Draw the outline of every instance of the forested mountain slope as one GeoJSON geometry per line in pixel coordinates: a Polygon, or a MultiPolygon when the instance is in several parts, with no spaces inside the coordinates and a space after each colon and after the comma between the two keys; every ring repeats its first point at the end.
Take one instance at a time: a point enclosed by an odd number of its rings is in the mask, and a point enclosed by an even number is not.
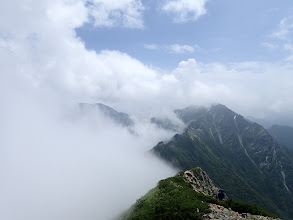
{"type": "Polygon", "coordinates": [[[184,170],[199,166],[209,173],[210,177],[214,180],[215,184],[225,189],[232,197],[251,203],[255,203],[268,210],[275,213],[285,219],[293,219],[293,154],[292,150],[286,148],[278,144],[268,132],[261,126],[255,123],[250,122],[240,115],[222,105],[216,105],[209,108],[197,107],[191,106],[185,109],[174,112],[188,125],[184,133],[175,135],[170,142],[166,143],[161,142],[151,150],[153,153],[179,169],[184,170]]]}

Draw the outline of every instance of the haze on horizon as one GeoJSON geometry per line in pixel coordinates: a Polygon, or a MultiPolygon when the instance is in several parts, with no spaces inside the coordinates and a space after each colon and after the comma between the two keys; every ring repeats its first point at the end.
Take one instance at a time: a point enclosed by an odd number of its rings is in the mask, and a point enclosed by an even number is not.
{"type": "Polygon", "coordinates": [[[153,116],[171,114],[172,110],[193,105],[208,105],[212,103],[220,103],[245,116],[272,120],[272,123],[287,123],[293,127],[293,64],[293,6],[290,0],[279,2],[271,0],[236,2],[232,0],[220,1],[210,0],[47,0],[13,0],[0,2],[0,66],[0,175],[3,180],[0,184],[0,218],[9,220],[28,219],[80,219],[111,218],[126,208],[164,177],[168,177],[176,172],[159,161],[146,157],[144,153],[158,142],[172,137],[173,133],[155,129],[145,120],[153,116]],[[119,128],[99,114],[93,119],[77,119],[75,106],[80,102],[91,103],[101,102],[123,112],[133,114],[138,122],[138,136],[133,136],[125,129],[119,128]]]}

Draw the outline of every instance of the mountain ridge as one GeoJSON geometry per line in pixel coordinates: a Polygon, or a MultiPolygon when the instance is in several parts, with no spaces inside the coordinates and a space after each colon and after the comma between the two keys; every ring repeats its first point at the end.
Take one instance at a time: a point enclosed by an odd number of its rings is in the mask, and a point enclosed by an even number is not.
{"type": "Polygon", "coordinates": [[[208,108],[189,107],[182,110],[175,110],[179,118],[188,125],[184,133],[180,135],[175,135],[169,143],[165,143],[161,142],[150,151],[180,170],[184,170],[194,167],[199,166],[208,172],[216,183],[222,187],[227,189],[232,196],[236,198],[247,202],[254,203],[254,202],[270,211],[274,211],[285,219],[289,219],[293,214],[291,208],[293,204],[292,189],[293,191],[293,181],[292,152],[278,144],[264,128],[256,123],[252,123],[223,105],[215,105],[208,108]],[[236,192],[247,192],[240,195],[236,192]]]}

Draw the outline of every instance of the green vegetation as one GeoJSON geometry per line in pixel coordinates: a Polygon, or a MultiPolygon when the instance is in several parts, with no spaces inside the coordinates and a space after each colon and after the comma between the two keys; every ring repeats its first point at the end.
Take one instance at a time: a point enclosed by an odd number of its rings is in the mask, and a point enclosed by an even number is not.
{"type": "Polygon", "coordinates": [[[126,213],[124,215],[121,219],[137,220],[141,220],[145,219],[152,220],[166,219],[171,220],[201,219],[202,214],[210,212],[209,211],[207,202],[202,203],[198,197],[198,193],[193,190],[190,183],[185,183],[181,175],[183,174],[176,175],[177,176],[160,181],[155,189],[151,190],[148,194],[137,201],[133,207],[126,213]]]}
{"type": "Polygon", "coordinates": [[[192,187],[191,183],[184,181],[182,172],[173,177],[168,178],[159,182],[156,188],[153,189],[143,197],[137,200],[137,202],[126,212],[122,216],[119,220],[185,220],[202,219],[202,215],[210,212],[208,204],[212,203],[224,206],[238,212],[251,213],[251,214],[268,216],[273,217],[277,217],[256,206],[230,199],[223,202],[216,199],[210,196],[207,196],[201,193],[195,192],[192,187]]]}

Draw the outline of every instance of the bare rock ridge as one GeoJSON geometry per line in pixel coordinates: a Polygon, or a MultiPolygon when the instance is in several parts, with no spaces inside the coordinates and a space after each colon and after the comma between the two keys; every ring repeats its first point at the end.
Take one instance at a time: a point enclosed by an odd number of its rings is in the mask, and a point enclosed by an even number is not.
{"type": "Polygon", "coordinates": [[[249,213],[239,213],[234,211],[230,209],[228,209],[220,205],[214,204],[209,204],[210,210],[211,208],[211,213],[207,214],[204,214],[203,217],[204,220],[212,219],[225,220],[243,220],[247,219],[256,220],[273,220],[275,219],[270,217],[257,215],[252,215],[249,213]]]}

